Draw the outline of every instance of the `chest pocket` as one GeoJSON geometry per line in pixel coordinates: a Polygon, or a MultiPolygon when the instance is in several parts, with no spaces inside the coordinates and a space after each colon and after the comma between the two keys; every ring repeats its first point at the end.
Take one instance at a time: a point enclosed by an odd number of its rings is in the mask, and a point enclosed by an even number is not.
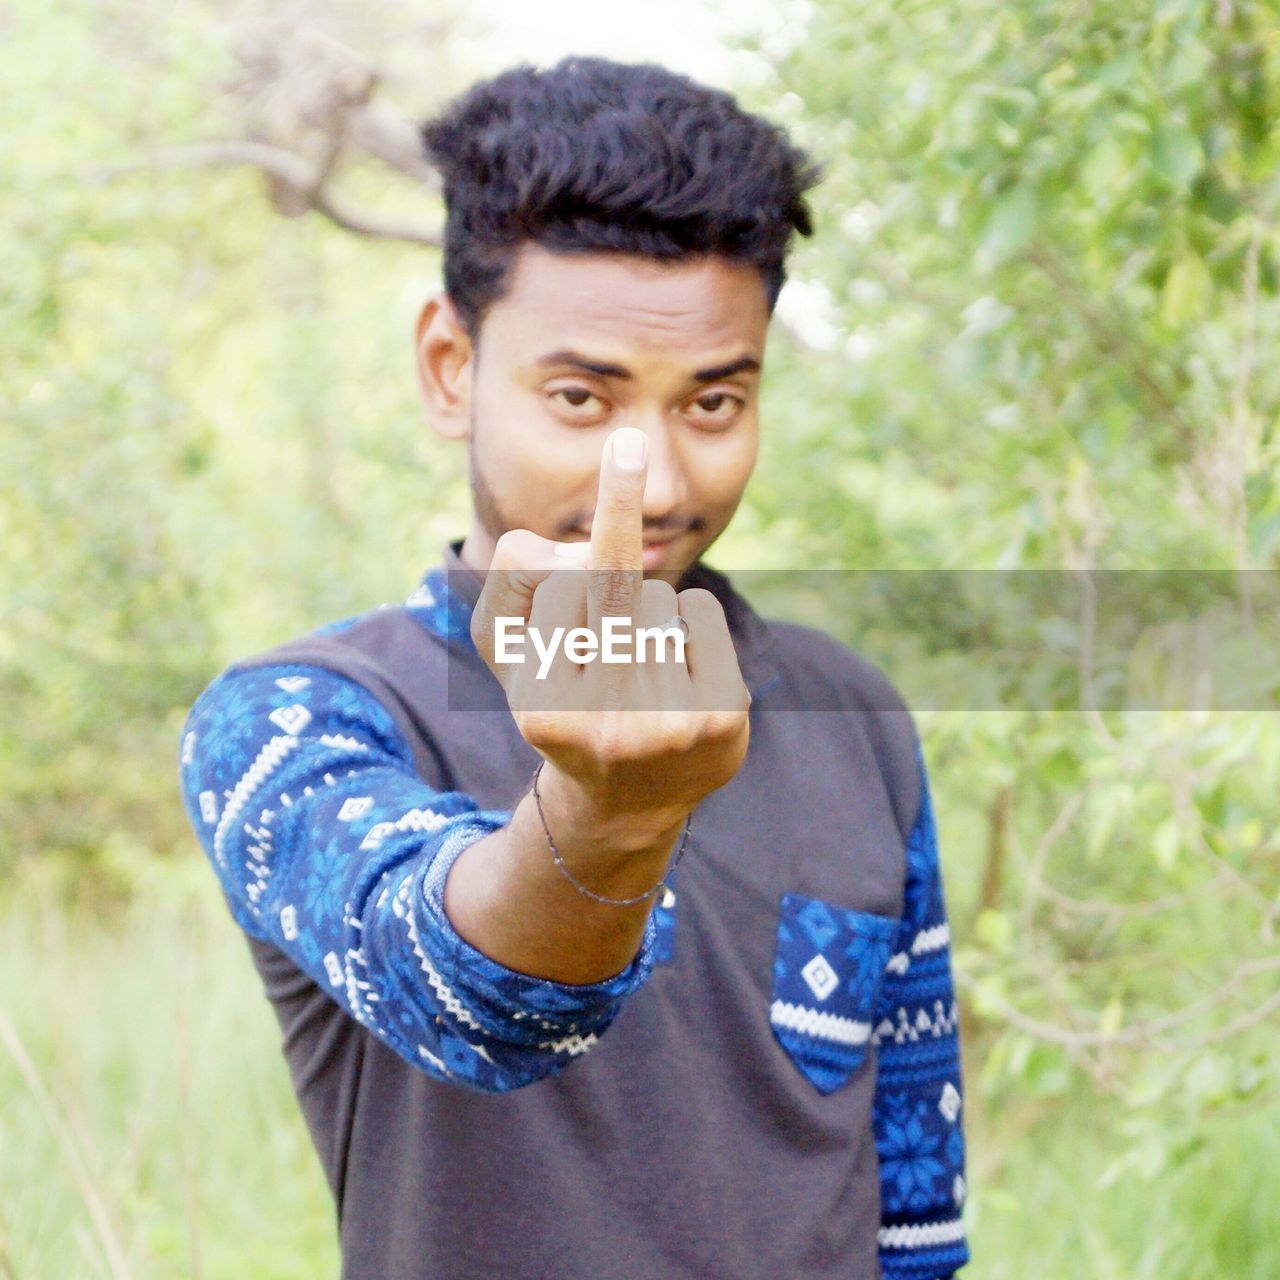
{"type": "Polygon", "coordinates": [[[770,1018],[774,1035],[801,1073],[823,1094],[830,1094],[846,1083],[865,1059],[873,1030],[876,1004],[899,924],[898,920],[872,913],[854,911],[825,901],[796,894],[782,896],[777,932],[770,1018]]]}

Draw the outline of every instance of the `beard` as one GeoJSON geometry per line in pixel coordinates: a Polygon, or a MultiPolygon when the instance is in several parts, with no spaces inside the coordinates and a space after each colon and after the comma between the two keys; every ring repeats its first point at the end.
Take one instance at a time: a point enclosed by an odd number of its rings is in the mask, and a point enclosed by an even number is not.
{"type": "MultiPolygon", "coordinates": [[[[528,527],[528,520],[523,521],[505,510],[487,481],[482,460],[486,435],[477,417],[473,400],[469,417],[468,456],[468,479],[475,519],[493,547],[506,532],[528,527]]],[[[555,541],[570,541],[585,534],[591,528],[594,510],[585,509],[557,523],[546,536],[555,541]]],[[[691,519],[643,522],[645,535],[668,536],[681,532],[700,533],[706,528],[705,517],[696,517],[691,519]]],[[[700,558],[706,549],[705,545],[694,559],[700,558]]]]}
{"type": "MultiPolygon", "coordinates": [[[[525,527],[525,523],[505,511],[487,481],[481,461],[483,450],[482,434],[473,404],[470,415],[468,447],[468,481],[476,520],[494,544],[506,532],[525,527]]],[[[575,531],[586,528],[590,521],[590,512],[559,524],[550,535],[555,541],[567,540],[575,531]]]]}
{"type": "Polygon", "coordinates": [[[473,507],[478,523],[494,544],[505,533],[518,526],[502,509],[485,479],[477,458],[478,452],[473,433],[468,450],[468,477],[473,507]]]}

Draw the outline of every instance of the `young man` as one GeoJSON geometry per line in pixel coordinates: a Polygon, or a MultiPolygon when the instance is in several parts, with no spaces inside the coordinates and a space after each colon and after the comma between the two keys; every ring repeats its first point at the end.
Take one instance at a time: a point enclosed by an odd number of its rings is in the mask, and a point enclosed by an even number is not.
{"type": "Polygon", "coordinates": [[[522,67],[473,88],[424,131],[446,186],[445,290],[425,303],[416,331],[420,386],[431,425],[468,446],[474,510],[469,531],[402,606],[384,607],[233,665],[195,703],[182,744],[185,801],[280,1018],[291,1076],[337,1203],[346,1278],[750,1280],[949,1276],[966,1261],[960,1063],[945,911],[927,785],[909,715],[881,675],[818,631],[763,621],[701,557],[732,518],[756,459],[758,383],[790,233],[811,230],[802,196],[817,174],[780,131],[720,94],[658,68],[575,58],[542,73],[522,67]],[[499,619],[533,633],[625,622],[687,634],[682,657],[667,664],[577,662],[561,647],[542,664],[500,662],[499,619]]]}

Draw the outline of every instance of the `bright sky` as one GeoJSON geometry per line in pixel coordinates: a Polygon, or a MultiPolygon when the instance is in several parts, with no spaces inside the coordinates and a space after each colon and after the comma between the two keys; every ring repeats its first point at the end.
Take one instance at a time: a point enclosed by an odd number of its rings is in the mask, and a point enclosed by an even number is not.
{"type": "Polygon", "coordinates": [[[799,26],[797,6],[773,0],[736,0],[732,6],[705,0],[640,0],[619,4],[604,0],[471,0],[470,14],[492,32],[486,41],[500,64],[523,61],[549,64],[570,53],[596,54],[630,62],[652,61],[718,85],[727,85],[734,75],[749,74],[749,59],[737,58],[723,46],[725,36],[736,31],[765,31],[775,38],[785,39],[785,26],[799,26]]]}

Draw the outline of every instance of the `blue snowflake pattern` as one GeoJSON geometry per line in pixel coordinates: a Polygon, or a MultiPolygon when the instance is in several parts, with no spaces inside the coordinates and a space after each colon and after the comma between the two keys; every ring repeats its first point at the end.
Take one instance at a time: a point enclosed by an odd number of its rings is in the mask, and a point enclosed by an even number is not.
{"type": "Polygon", "coordinates": [[[506,1091],[556,1073],[572,1059],[543,1043],[567,1035],[603,1031],[651,970],[655,930],[650,926],[641,956],[622,974],[597,986],[565,986],[509,971],[463,943],[442,909],[443,880],[457,855],[510,819],[510,814],[480,810],[473,799],[459,792],[437,793],[414,771],[411,751],[386,708],[363,685],[320,666],[236,666],[211,683],[192,709],[182,738],[180,776],[190,820],[217,872],[232,915],[245,931],[278,947],[330,997],[414,1067],[483,1091],[506,1091]],[[448,982],[447,1000],[436,988],[448,982]]]}
{"type": "Polygon", "coordinates": [[[925,1210],[935,1206],[938,1200],[940,1183],[948,1177],[948,1167],[939,1157],[944,1138],[928,1126],[927,1104],[902,1094],[884,1100],[885,1113],[877,1143],[881,1164],[882,1180],[892,1187],[893,1195],[887,1207],[895,1212],[925,1210]]]}

